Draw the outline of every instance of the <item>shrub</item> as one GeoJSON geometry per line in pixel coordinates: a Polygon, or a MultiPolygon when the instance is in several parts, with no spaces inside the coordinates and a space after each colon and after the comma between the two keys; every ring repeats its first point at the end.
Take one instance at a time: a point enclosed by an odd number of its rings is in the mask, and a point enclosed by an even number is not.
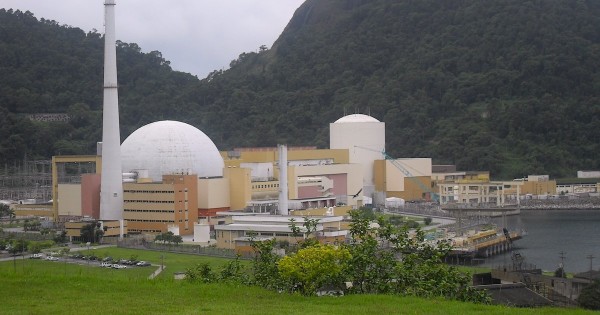
{"type": "Polygon", "coordinates": [[[296,253],[285,257],[280,260],[278,264],[278,271],[283,281],[285,290],[291,292],[297,291],[305,295],[315,295],[320,288],[327,286],[341,287],[345,279],[344,274],[351,257],[349,251],[344,248],[337,248],[330,245],[315,245],[313,246],[301,249],[296,253]]]}

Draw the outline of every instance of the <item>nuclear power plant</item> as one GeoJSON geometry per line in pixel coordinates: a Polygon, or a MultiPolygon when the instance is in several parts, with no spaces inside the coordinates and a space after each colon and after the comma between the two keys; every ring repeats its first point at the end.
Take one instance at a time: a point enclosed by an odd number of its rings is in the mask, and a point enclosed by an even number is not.
{"type": "Polygon", "coordinates": [[[429,198],[432,166],[430,158],[391,160],[385,153],[385,123],[365,114],[346,115],[330,124],[330,148],[302,147],[289,147],[283,144],[276,147],[237,148],[220,152],[214,142],[202,131],[186,123],[174,121],[159,121],[140,127],[120,143],[115,35],[115,0],[105,0],[105,34],[103,124],[102,141],[96,156],[53,156],[53,216],[56,221],[65,221],[69,235],[76,238],[81,224],[87,220],[102,221],[106,237],[121,237],[129,235],[151,235],[170,231],[177,235],[189,236],[193,242],[209,243],[213,241],[223,248],[243,247],[251,230],[259,236],[290,240],[289,218],[295,217],[300,223],[302,216],[321,215],[318,230],[326,241],[342,240],[347,233],[340,224],[348,210],[383,201],[388,197],[420,200],[429,198]]]}

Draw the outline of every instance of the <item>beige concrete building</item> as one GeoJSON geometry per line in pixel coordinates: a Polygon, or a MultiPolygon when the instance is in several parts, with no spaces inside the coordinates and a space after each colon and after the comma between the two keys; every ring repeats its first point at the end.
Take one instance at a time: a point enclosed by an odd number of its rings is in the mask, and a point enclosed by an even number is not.
{"type": "Polygon", "coordinates": [[[431,158],[412,158],[410,159],[382,160],[375,161],[374,166],[375,190],[384,193],[386,197],[397,197],[406,200],[429,200],[433,199],[435,192],[432,187],[431,181],[432,177],[431,168],[431,158]]]}
{"type": "MultiPolygon", "coordinates": [[[[71,241],[79,241],[81,236],[81,228],[89,224],[96,224],[97,221],[93,220],[88,221],[69,221],[65,222],[65,228],[67,235],[71,241]]],[[[100,227],[98,228],[104,231],[103,238],[115,238],[120,236],[121,230],[120,222],[115,220],[105,220],[100,222],[100,227]]],[[[123,234],[127,234],[127,224],[125,223],[123,227],[123,234]]]]}
{"type": "Polygon", "coordinates": [[[521,186],[521,195],[529,195],[527,194],[536,195],[553,195],[557,194],[557,185],[556,180],[550,180],[548,175],[529,175],[523,182],[521,186]]]}
{"type": "Polygon", "coordinates": [[[321,243],[328,243],[343,242],[348,234],[347,225],[343,224],[343,216],[310,217],[310,219],[317,219],[316,233],[311,234],[307,234],[307,230],[303,226],[305,217],[291,216],[267,215],[243,215],[241,216],[232,216],[229,224],[217,225],[215,227],[217,247],[221,248],[234,249],[241,251],[247,251],[248,242],[251,237],[263,239],[274,239],[291,244],[296,244],[300,241],[307,238],[316,237],[321,243]],[[292,218],[296,225],[300,230],[300,234],[295,236],[290,226],[292,218]]]}
{"type": "Polygon", "coordinates": [[[178,230],[180,235],[190,235],[194,232],[193,227],[198,218],[198,178],[193,175],[164,175],[161,183],[124,183],[124,218],[128,223],[128,229],[130,233],[163,233],[168,231],[169,227],[175,226],[178,230]]]}

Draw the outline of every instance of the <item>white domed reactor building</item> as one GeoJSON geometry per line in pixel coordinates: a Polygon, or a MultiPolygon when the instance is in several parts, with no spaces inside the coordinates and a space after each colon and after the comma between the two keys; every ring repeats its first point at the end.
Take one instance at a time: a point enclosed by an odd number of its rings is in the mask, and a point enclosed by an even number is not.
{"type": "Polygon", "coordinates": [[[383,159],[383,153],[385,150],[385,124],[370,116],[362,114],[353,114],[342,117],[330,125],[330,149],[349,149],[349,163],[362,164],[363,174],[363,195],[372,197],[375,189],[373,171],[374,161],[383,159]]]}
{"type": "Polygon", "coordinates": [[[223,176],[224,161],[215,145],[209,137],[198,129],[185,123],[174,121],[158,121],[141,127],[131,134],[121,145],[121,152],[123,172],[147,171],[147,177],[156,182],[160,182],[165,174],[197,175],[199,177],[219,177],[223,176]]]}

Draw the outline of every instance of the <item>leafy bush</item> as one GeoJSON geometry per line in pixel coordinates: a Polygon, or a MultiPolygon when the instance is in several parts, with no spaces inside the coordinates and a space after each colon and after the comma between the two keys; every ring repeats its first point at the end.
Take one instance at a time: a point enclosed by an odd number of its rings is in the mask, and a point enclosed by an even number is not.
{"type": "Polygon", "coordinates": [[[249,283],[248,279],[248,275],[245,269],[241,266],[239,256],[234,260],[230,261],[218,274],[214,272],[208,263],[197,264],[195,267],[187,269],[185,273],[186,279],[192,282],[207,283],[224,282],[222,281],[242,283],[245,284],[249,283]]]}
{"type": "Polygon", "coordinates": [[[415,229],[419,227],[419,223],[413,220],[408,220],[405,224],[406,227],[410,229],[415,229]]]}
{"type": "MultiPolygon", "coordinates": [[[[443,263],[442,259],[452,248],[446,241],[435,244],[425,242],[424,233],[419,229],[409,235],[408,225],[397,229],[382,217],[378,218],[378,225],[373,225],[369,217],[358,211],[351,211],[350,242],[337,247],[315,244],[301,248],[294,254],[281,258],[274,253],[275,240],[259,241],[251,242],[256,254],[254,259],[252,284],[267,288],[310,295],[316,294],[317,290],[325,286],[332,286],[350,293],[361,294],[394,294],[427,297],[441,297],[458,300],[485,303],[490,301],[489,296],[483,291],[477,291],[470,284],[470,277],[454,268],[443,263]],[[352,283],[352,287],[347,289],[341,284],[348,281],[352,283]]],[[[206,270],[199,269],[200,276],[208,274],[206,270]]]]}
{"type": "Polygon", "coordinates": [[[313,295],[317,293],[317,290],[325,286],[341,287],[345,279],[344,273],[351,258],[350,253],[346,248],[337,248],[330,245],[317,245],[301,249],[296,253],[285,257],[280,260],[278,264],[278,268],[279,274],[285,284],[285,289],[292,292],[299,292],[305,295],[313,295]]]}
{"type": "Polygon", "coordinates": [[[578,298],[577,301],[581,307],[588,309],[596,310],[600,310],[600,280],[596,280],[594,283],[584,288],[578,298]]]}

